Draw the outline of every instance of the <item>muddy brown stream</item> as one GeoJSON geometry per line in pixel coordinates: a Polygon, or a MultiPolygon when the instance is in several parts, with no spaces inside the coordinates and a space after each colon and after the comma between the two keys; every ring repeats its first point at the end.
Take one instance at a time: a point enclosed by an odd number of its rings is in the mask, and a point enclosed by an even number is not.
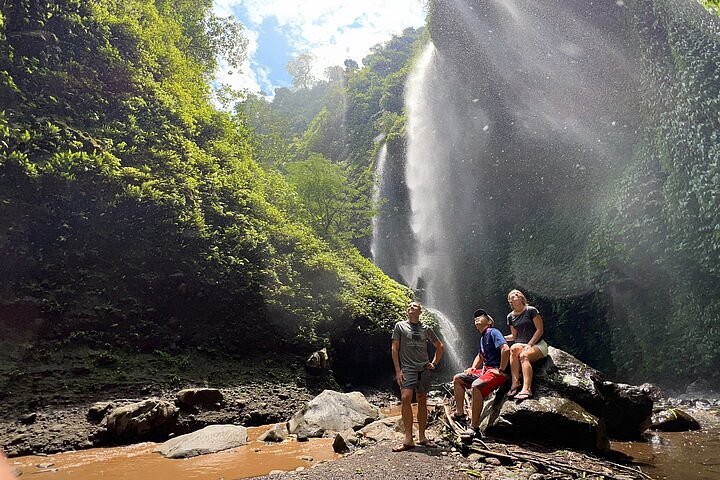
{"type": "Polygon", "coordinates": [[[719,412],[697,411],[691,414],[702,424],[702,430],[687,432],[659,432],[651,434],[648,442],[611,442],[611,448],[632,456],[636,462],[648,465],[641,465],[642,471],[656,479],[665,480],[720,480],[720,421],[719,412]]]}
{"type": "MultiPolygon", "coordinates": [[[[249,443],[244,446],[218,453],[186,459],[167,459],[153,451],[157,444],[145,443],[122,447],[94,449],[43,456],[29,456],[13,458],[9,461],[22,472],[23,476],[46,472],[42,478],[82,480],[170,480],[187,479],[200,480],[237,479],[268,474],[272,470],[294,470],[338,458],[332,448],[332,438],[312,439],[306,443],[290,439],[278,444],[260,442],[256,440],[269,426],[248,428],[249,443]]],[[[648,442],[612,442],[612,448],[634,457],[645,473],[658,480],[720,480],[720,419],[717,412],[692,412],[703,426],[702,430],[694,432],[653,432],[648,442]]],[[[399,407],[382,409],[386,415],[399,414],[399,407]]]]}
{"type": "Polygon", "coordinates": [[[22,477],[46,471],[42,478],[64,480],[171,480],[188,479],[201,480],[236,479],[268,474],[272,470],[294,470],[300,467],[309,467],[319,462],[331,460],[337,457],[332,448],[333,438],[311,439],[307,442],[286,441],[276,444],[256,441],[258,437],[267,430],[269,426],[248,428],[249,444],[222,452],[185,459],[168,459],[153,451],[157,444],[145,443],[113,448],[100,448],[42,456],[27,456],[10,459],[10,463],[23,473],[22,477]]]}

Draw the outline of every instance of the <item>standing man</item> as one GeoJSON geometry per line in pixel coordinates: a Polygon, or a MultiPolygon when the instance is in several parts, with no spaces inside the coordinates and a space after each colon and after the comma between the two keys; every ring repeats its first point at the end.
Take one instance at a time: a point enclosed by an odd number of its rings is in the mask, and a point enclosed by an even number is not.
{"type": "Polygon", "coordinates": [[[395,369],[396,380],[401,390],[401,410],[405,433],[405,438],[403,443],[393,448],[394,453],[414,448],[412,398],[415,391],[417,400],[418,444],[432,448],[436,446],[432,441],[426,438],[425,433],[428,415],[427,406],[427,394],[431,386],[430,377],[431,371],[435,369],[444,352],[444,346],[432,329],[420,322],[420,316],[422,309],[418,302],[411,302],[406,311],[408,320],[396,322],[392,336],[392,356],[395,369]],[[428,362],[427,342],[432,343],[435,347],[435,354],[433,360],[428,362]]]}
{"type": "Polygon", "coordinates": [[[456,408],[451,417],[456,420],[464,420],[466,416],[464,409],[465,389],[470,388],[472,397],[471,418],[469,435],[475,436],[479,435],[479,424],[485,398],[507,380],[504,371],[510,360],[510,350],[504,337],[498,329],[493,328],[494,319],[480,308],[474,312],[474,323],[476,328],[481,335],[478,347],[478,353],[469,368],[453,377],[454,392],[456,408]]]}

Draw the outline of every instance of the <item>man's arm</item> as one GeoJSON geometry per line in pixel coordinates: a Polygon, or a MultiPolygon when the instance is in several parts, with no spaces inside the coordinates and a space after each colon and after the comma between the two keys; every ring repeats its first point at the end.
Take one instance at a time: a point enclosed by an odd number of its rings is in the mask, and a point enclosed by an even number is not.
{"type": "Polygon", "coordinates": [[[472,370],[477,369],[479,368],[482,362],[482,358],[480,354],[478,353],[474,359],[471,365],[472,366],[465,370],[465,373],[470,374],[472,370]]]}
{"type": "Polygon", "coordinates": [[[435,354],[432,361],[428,367],[430,369],[434,369],[442,357],[444,353],[444,345],[437,337],[433,343],[435,347],[435,354]]]}
{"type": "Polygon", "coordinates": [[[391,349],[393,362],[395,370],[395,376],[397,382],[401,387],[403,382],[404,378],[400,365],[399,358],[399,352],[400,340],[392,340],[391,349]]]}
{"type": "Polygon", "coordinates": [[[504,372],[509,362],[510,356],[510,349],[506,342],[505,345],[504,343],[501,347],[501,357],[500,361],[499,370],[500,372],[504,372]]]}

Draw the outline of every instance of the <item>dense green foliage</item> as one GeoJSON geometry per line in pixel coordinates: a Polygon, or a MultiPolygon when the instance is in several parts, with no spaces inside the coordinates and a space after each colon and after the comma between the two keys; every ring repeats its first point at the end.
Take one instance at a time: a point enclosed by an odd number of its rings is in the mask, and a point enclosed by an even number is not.
{"type": "Polygon", "coordinates": [[[642,371],[657,377],[661,375],[715,377],[719,361],[717,312],[720,307],[720,140],[717,123],[720,100],[720,60],[719,23],[712,18],[677,2],[658,0],[634,4],[633,17],[644,62],[644,127],[635,154],[604,207],[602,221],[595,234],[599,248],[594,264],[600,267],[603,281],[610,288],[619,280],[629,289],[624,306],[623,328],[615,340],[623,370],[633,369],[632,364],[639,365],[642,371]],[[638,348],[633,352],[622,352],[628,341],[638,348]],[[659,344],[665,354],[656,355],[659,344]]]}
{"type": "MultiPolygon", "coordinates": [[[[720,348],[718,314],[720,300],[720,141],[718,123],[720,108],[720,21],[696,2],[655,0],[624,2],[623,8],[597,6],[594,27],[612,31],[628,64],[632,66],[630,77],[621,81],[616,91],[606,97],[608,104],[633,105],[634,111],[623,116],[633,127],[633,140],[626,143],[618,135],[613,158],[592,173],[576,169],[594,155],[552,138],[527,142],[507,124],[508,136],[495,139],[498,144],[504,141],[515,151],[501,157],[501,174],[490,168],[478,170],[479,196],[488,189],[497,200],[482,217],[491,232],[482,242],[489,254],[471,252],[465,262],[487,268],[486,277],[473,285],[473,293],[484,298],[498,298],[505,290],[520,286],[544,312],[549,340],[602,370],[627,380],[650,380],[678,387],[700,378],[719,382],[720,348]],[[531,190],[533,196],[523,197],[523,190],[531,190]]],[[[451,29],[458,13],[453,2],[432,2],[430,29],[436,46],[461,73],[461,84],[480,97],[494,85],[500,101],[484,103],[494,120],[505,118],[489,109],[513,110],[512,92],[504,90],[503,77],[486,67],[484,46],[472,43],[475,32],[451,29]]],[[[590,18],[596,7],[584,2],[568,2],[569,15],[590,18]]],[[[478,16],[497,13],[490,6],[478,16]]],[[[477,24],[468,19],[468,31],[477,24]]],[[[616,79],[602,78],[607,86],[616,79]]],[[[718,4],[705,1],[706,8],[718,4]]]]}
{"type": "MultiPolygon", "coordinates": [[[[41,303],[44,332],[63,341],[108,344],[146,350],[199,347],[249,353],[268,347],[313,347],[330,344],[350,330],[369,332],[386,329],[402,315],[409,294],[344,242],[328,246],[297,213],[306,210],[295,191],[276,170],[264,170],[253,160],[258,141],[245,123],[211,106],[209,85],[218,53],[236,54],[244,49],[240,25],[212,17],[210,0],[163,1],[159,0],[43,1],[16,0],[2,3],[0,20],[0,174],[0,249],[3,264],[0,292],[1,304],[41,303]]],[[[19,328],[34,318],[16,318],[19,328]]]]}
{"type": "Polygon", "coordinates": [[[365,250],[370,233],[370,221],[374,212],[370,200],[374,180],[373,169],[379,139],[386,138],[403,141],[403,87],[414,55],[423,38],[422,31],[408,28],[399,36],[394,36],[387,42],[374,46],[360,68],[353,60],[346,61],[344,68],[339,66],[326,69],[327,81],[315,81],[309,77],[312,58],[302,54],[287,67],[294,78],[295,89],[278,88],[272,101],[250,95],[236,106],[238,117],[253,131],[254,149],[260,162],[267,167],[276,168],[295,185],[305,206],[304,214],[319,235],[333,242],[351,241],[365,250]]]}

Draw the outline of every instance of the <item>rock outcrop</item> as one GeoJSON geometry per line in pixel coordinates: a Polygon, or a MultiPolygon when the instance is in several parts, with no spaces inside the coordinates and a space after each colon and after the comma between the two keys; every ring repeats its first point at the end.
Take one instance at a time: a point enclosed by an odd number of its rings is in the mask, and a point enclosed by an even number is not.
{"type": "Polygon", "coordinates": [[[248,442],[247,428],[234,425],[211,425],[200,430],[168,440],[159,446],[155,451],[160,453],[167,458],[187,458],[205,454],[214,453],[243,445],[248,442]]]}
{"type": "Polygon", "coordinates": [[[288,421],[288,432],[295,434],[312,437],[320,437],[329,432],[341,432],[349,428],[356,430],[380,418],[380,413],[378,408],[370,404],[361,392],[342,393],[330,390],[326,390],[309,402],[288,421]]]}
{"type": "Polygon", "coordinates": [[[507,437],[533,439],[538,441],[572,445],[588,449],[605,450],[609,447],[608,438],[623,439],[639,439],[650,424],[653,402],[651,398],[651,384],[641,387],[604,381],[601,373],[561,350],[549,346],[549,356],[534,364],[533,397],[520,402],[506,398],[507,384],[497,391],[492,401],[487,403],[483,413],[488,433],[507,437]]]}
{"type": "Polygon", "coordinates": [[[677,408],[669,408],[671,409],[662,410],[653,414],[650,429],[653,430],[678,432],[681,431],[698,430],[702,427],[697,420],[684,411],[677,408]]]}
{"type": "Polygon", "coordinates": [[[121,443],[161,439],[165,438],[174,431],[179,411],[172,403],[153,398],[115,408],[106,416],[106,435],[111,441],[121,443]]]}
{"type": "Polygon", "coordinates": [[[176,396],[178,404],[182,407],[187,408],[203,407],[205,408],[214,406],[223,402],[224,398],[222,393],[218,389],[212,388],[191,388],[179,391],[176,396]]]}

